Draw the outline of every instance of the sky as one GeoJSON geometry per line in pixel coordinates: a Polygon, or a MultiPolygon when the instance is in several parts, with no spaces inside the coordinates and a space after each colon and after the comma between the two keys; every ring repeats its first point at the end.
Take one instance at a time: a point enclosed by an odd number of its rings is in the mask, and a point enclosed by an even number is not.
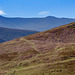
{"type": "Polygon", "coordinates": [[[70,18],[75,18],[75,0],[0,0],[0,15],[2,15],[6,17],[22,17],[29,18],[36,17],[40,17],[53,16],[57,17],[61,18],[59,17],[70,18]]]}

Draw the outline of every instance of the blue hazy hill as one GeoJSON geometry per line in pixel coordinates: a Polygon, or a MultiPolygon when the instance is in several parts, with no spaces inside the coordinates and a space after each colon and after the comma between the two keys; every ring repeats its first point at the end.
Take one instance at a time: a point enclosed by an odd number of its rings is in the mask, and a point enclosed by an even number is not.
{"type": "Polygon", "coordinates": [[[75,19],[69,18],[59,18],[52,16],[48,16],[44,18],[18,18],[20,17],[12,18],[0,16],[0,27],[12,28],[21,29],[30,30],[43,31],[56,27],[61,26],[59,25],[63,25],[73,22],[75,22],[75,19]]]}
{"type": "Polygon", "coordinates": [[[36,33],[38,33],[38,31],[26,30],[15,29],[7,28],[0,27],[0,43],[4,42],[18,38],[29,35],[36,33]]]}

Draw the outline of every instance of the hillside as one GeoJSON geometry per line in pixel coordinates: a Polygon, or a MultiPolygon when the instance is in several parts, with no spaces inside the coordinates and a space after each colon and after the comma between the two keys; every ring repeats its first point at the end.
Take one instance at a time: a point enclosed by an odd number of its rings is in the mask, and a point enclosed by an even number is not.
{"type": "Polygon", "coordinates": [[[36,33],[38,33],[38,31],[26,30],[14,29],[6,28],[0,27],[0,38],[1,38],[5,41],[3,41],[0,39],[0,43],[11,40],[25,36],[30,35],[36,33]]]}
{"type": "Polygon", "coordinates": [[[67,18],[58,18],[53,16],[49,16],[42,18],[18,18],[20,17],[12,18],[0,16],[0,27],[12,28],[17,29],[31,30],[40,31],[45,31],[55,27],[59,27],[58,26],[67,24],[73,22],[75,22],[75,19],[67,18]]]}
{"type": "Polygon", "coordinates": [[[38,33],[24,37],[23,37],[10,41],[0,44],[0,75],[74,75],[75,73],[75,22],[73,23],[72,23],[58,27],[51,29],[50,30],[38,33]]]}

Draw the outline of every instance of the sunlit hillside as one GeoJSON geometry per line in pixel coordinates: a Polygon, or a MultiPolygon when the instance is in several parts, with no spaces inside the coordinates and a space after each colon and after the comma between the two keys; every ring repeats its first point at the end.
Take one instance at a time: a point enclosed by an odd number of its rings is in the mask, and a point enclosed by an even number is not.
{"type": "Polygon", "coordinates": [[[51,29],[50,30],[38,33],[24,37],[23,37],[10,41],[0,44],[0,75],[75,75],[75,23],[72,23],[65,25],[51,29]]]}

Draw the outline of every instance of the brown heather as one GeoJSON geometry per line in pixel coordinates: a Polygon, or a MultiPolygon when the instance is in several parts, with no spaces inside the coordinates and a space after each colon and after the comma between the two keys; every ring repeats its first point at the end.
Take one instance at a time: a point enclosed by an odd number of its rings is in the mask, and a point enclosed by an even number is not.
{"type": "Polygon", "coordinates": [[[10,41],[3,43],[0,44],[0,75],[75,75],[75,23],[72,23],[65,25],[51,29],[50,30],[38,33],[24,37],[12,40],[13,41],[10,41]]]}

